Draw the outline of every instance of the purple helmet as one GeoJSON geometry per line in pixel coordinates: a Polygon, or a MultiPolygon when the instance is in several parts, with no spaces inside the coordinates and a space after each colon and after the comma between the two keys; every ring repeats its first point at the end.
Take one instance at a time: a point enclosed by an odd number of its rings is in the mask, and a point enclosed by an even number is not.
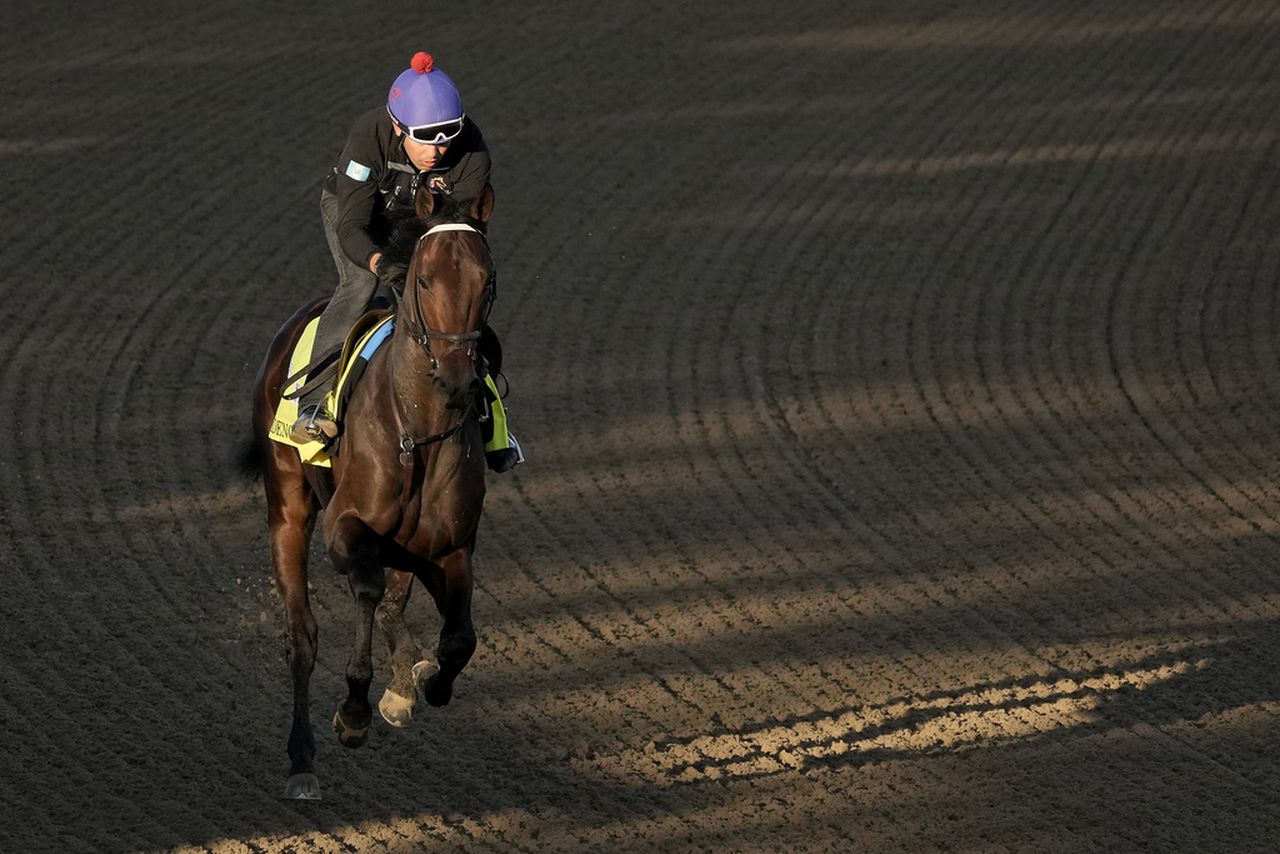
{"type": "Polygon", "coordinates": [[[461,132],[464,114],[461,98],[453,81],[441,70],[435,69],[432,56],[420,51],[412,59],[411,66],[397,77],[388,94],[387,109],[393,119],[407,135],[420,142],[434,144],[446,143],[461,132]]]}

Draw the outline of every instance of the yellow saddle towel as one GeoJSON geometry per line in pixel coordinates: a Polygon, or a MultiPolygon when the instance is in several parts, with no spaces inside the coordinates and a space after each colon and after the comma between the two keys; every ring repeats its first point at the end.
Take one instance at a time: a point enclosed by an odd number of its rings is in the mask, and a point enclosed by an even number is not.
{"type": "MultiPolygon", "coordinates": [[[[393,315],[389,314],[361,332],[359,328],[346,341],[341,358],[338,381],[325,398],[325,407],[340,424],[342,417],[341,406],[349,396],[346,392],[347,386],[358,381],[361,371],[353,378],[353,367],[360,360],[368,361],[376,351],[389,337],[394,328],[393,315]]],[[[300,376],[282,392],[269,435],[272,440],[296,448],[303,463],[324,467],[331,467],[330,457],[324,445],[318,442],[297,443],[291,437],[292,427],[298,417],[298,400],[290,397],[306,383],[308,377],[300,376]]],[[[487,437],[485,451],[506,449],[511,446],[507,425],[507,418],[496,384],[491,376],[486,375],[487,396],[493,431],[492,437],[487,437]]],[[[311,362],[318,317],[309,322],[303,331],[291,355],[287,376],[294,376],[311,362]]]]}

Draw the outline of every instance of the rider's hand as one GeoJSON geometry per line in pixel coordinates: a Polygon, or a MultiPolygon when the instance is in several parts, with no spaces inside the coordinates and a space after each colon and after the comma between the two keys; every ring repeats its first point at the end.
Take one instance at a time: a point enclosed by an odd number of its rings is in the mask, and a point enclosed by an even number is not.
{"type": "Polygon", "coordinates": [[[371,272],[378,275],[378,266],[383,256],[381,252],[375,252],[369,259],[368,266],[371,272]]]}

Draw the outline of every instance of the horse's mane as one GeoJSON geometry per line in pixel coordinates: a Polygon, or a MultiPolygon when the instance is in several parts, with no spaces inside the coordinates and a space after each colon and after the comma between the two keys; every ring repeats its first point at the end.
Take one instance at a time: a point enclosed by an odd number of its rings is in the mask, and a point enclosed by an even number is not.
{"type": "Polygon", "coordinates": [[[392,210],[387,214],[388,238],[383,250],[383,259],[380,265],[380,281],[383,286],[394,288],[398,293],[403,290],[408,268],[420,237],[430,228],[441,223],[464,222],[484,233],[484,224],[471,216],[467,205],[450,196],[432,192],[435,199],[434,211],[427,219],[419,218],[412,207],[392,210]]]}

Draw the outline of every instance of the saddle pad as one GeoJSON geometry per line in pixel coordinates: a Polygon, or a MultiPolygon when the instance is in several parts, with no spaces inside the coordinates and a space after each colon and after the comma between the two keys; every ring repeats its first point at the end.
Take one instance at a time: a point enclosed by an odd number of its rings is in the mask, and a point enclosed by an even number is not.
{"type": "MultiPolygon", "coordinates": [[[[346,353],[347,361],[341,367],[336,387],[325,396],[326,406],[340,423],[343,413],[338,409],[350,396],[349,384],[353,384],[364,371],[358,371],[353,379],[353,367],[361,362],[367,362],[390,335],[394,327],[393,316],[389,315],[381,321],[368,329],[346,353]]],[[[330,468],[331,463],[324,445],[319,442],[296,443],[289,435],[298,416],[299,402],[287,396],[302,388],[306,381],[305,375],[283,390],[269,434],[270,439],[297,449],[302,463],[330,468]]],[[[286,376],[292,376],[310,363],[319,317],[309,322],[303,330],[291,356],[286,376]]]]}

